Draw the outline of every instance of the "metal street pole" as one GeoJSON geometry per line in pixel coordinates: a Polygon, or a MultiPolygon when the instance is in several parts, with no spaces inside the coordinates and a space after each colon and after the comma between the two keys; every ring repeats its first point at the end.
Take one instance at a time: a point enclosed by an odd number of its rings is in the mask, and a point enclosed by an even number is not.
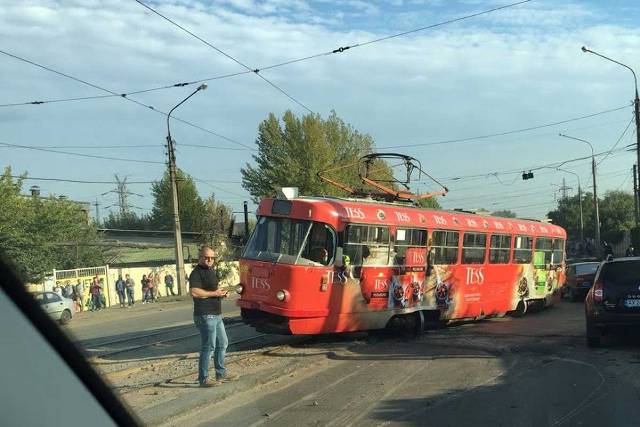
{"type": "Polygon", "coordinates": [[[638,227],[639,223],[640,213],[639,215],[639,210],[638,187],[638,181],[637,166],[635,163],[633,166],[633,177],[634,199],[634,206],[636,218],[636,227],[638,227]]]}
{"type": "Polygon", "coordinates": [[[555,168],[558,170],[567,173],[572,174],[577,177],[578,185],[579,208],[580,220],[580,240],[583,245],[584,243],[584,230],[583,213],[582,198],[580,178],[578,174],[574,172],[559,168],[555,168]]]}
{"type": "MultiPolygon", "coordinates": [[[[637,163],[640,167],[640,101],[638,93],[638,86],[636,73],[633,69],[625,64],[589,49],[583,46],[582,51],[586,53],[590,53],[621,66],[631,71],[633,75],[635,88],[634,107],[634,113],[636,129],[636,145],[637,163]]],[[[636,210],[636,226],[640,220],[640,213],[636,210]]],[[[636,198],[640,199],[640,188],[636,190],[636,198]]]]}
{"type": "Polygon", "coordinates": [[[592,145],[589,141],[564,134],[560,133],[559,136],[579,141],[588,144],[591,150],[592,166],[593,192],[593,198],[595,217],[595,236],[596,252],[597,256],[600,256],[602,252],[600,232],[599,210],[598,203],[597,191],[596,178],[596,165],[595,158],[594,149],[592,145]]]}
{"type": "Polygon", "coordinates": [[[170,117],[173,111],[185,102],[199,91],[207,88],[207,84],[202,84],[193,92],[170,110],[167,116],[167,141],[168,161],[169,175],[171,186],[173,206],[174,224],[175,249],[176,265],[176,275],[178,291],[178,295],[186,295],[187,291],[186,286],[183,251],[182,245],[178,198],[176,176],[176,166],[174,146],[174,142],[171,136],[170,129],[170,117]]]}

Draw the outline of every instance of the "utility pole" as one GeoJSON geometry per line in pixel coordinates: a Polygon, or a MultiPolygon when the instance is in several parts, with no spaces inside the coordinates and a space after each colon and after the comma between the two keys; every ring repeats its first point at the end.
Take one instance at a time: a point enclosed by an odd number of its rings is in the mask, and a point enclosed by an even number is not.
{"type": "Polygon", "coordinates": [[[178,290],[178,295],[186,295],[187,291],[186,286],[186,282],[181,234],[181,227],[179,214],[178,197],[176,177],[176,168],[174,144],[170,131],[170,118],[173,111],[198,92],[207,88],[207,84],[202,83],[196,90],[171,109],[167,115],[167,145],[168,163],[173,202],[174,224],[175,245],[176,267],[176,271],[178,290]]]}
{"type": "Polygon", "coordinates": [[[634,197],[635,219],[636,228],[637,226],[638,228],[640,215],[639,214],[639,208],[638,185],[638,177],[637,164],[633,164],[633,175],[634,197]]]}
{"type": "Polygon", "coordinates": [[[186,295],[186,290],[184,262],[181,233],[181,225],[179,215],[179,210],[176,175],[176,166],[175,159],[174,142],[170,136],[167,136],[167,146],[169,175],[172,194],[174,223],[175,245],[176,267],[176,276],[178,287],[178,295],[186,295]]]}
{"type": "Polygon", "coordinates": [[[94,204],[96,212],[96,224],[98,227],[100,223],[99,208],[100,202],[99,204],[97,197],[96,200],[94,204]]]}
{"type": "Polygon", "coordinates": [[[247,244],[249,237],[249,232],[248,211],[248,202],[244,200],[243,205],[244,221],[245,237],[244,241],[245,245],[247,244]]]}

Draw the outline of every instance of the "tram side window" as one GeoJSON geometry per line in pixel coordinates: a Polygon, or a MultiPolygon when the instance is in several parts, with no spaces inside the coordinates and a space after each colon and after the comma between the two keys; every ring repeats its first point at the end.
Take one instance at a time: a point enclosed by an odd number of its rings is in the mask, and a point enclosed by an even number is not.
{"type": "Polygon", "coordinates": [[[533,238],[528,236],[516,236],[514,246],[514,263],[521,264],[527,264],[531,263],[532,259],[533,238]]]}
{"type": "MultiPolygon", "coordinates": [[[[394,244],[395,254],[395,265],[403,265],[409,261],[406,258],[408,249],[417,248],[422,249],[423,253],[427,245],[427,231],[418,229],[408,229],[398,228],[396,231],[395,246],[394,244]]],[[[422,262],[424,264],[424,258],[422,262]]]]}
{"type": "Polygon", "coordinates": [[[489,262],[493,264],[505,264],[509,263],[510,250],[511,242],[511,235],[492,235],[491,238],[490,243],[489,262]]]}
{"type": "Polygon", "coordinates": [[[553,246],[552,263],[557,265],[562,263],[564,260],[564,243],[565,245],[564,239],[554,239],[553,242],[553,246]]]}
{"type": "Polygon", "coordinates": [[[551,264],[552,262],[553,246],[551,238],[537,238],[535,246],[535,253],[534,264],[539,265],[544,265],[551,264]]]}
{"type": "Polygon", "coordinates": [[[482,233],[464,233],[462,255],[462,264],[480,264],[484,263],[486,242],[486,234],[482,233]]]}
{"type": "Polygon", "coordinates": [[[433,257],[431,264],[437,265],[452,264],[456,264],[458,260],[458,253],[459,233],[456,231],[452,231],[434,230],[432,233],[432,249],[433,257]]]}
{"type": "Polygon", "coordinates": [[[381,226],[357,225],[348,225],[346,232],[346,239],[344,247],[344,253],[349,256],[352,266],[382,265],[388,265],[389,259],[389,231],[387,227],[381,226]]]}

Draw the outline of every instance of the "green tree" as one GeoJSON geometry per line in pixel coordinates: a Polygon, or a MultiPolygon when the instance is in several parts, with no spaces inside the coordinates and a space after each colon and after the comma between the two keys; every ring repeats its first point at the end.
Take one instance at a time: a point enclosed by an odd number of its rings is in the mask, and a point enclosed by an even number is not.
{"type": "Polygon", "coordinates": [[[517,214],[514,212],[510,210],[498,210],[493,212],[492,212],[491,216],[501,217],[508,218],[516,218],[517,214]]]}
{"type": "MultiPolygon", "coordinates": [[[[631,230],[634,224],[634,206],[633,195],[620,191],[607,191],[604,196],[598,200],[601,229],[601,239],[614,244],[622,239],[625,230],[631,230]]],[[[553,223],[562,226],[566,230],[570,239],[579,239],[580,233],[580,207],[578,195],[559,200],[557,208],[547,214],[553,223]]],[[[593,238],[595,234],[595,217],[593,203],[593,197],[592,193],[585,193],[582,201],[584,224],[584,232],[585,238],[593,238]]]]}
{"type": "Polygon", "coordinates": [[[634,223],[634,200],[632,194],[619,191],[609,191],[605,193],[604,197],[599,203],[599,212],[601,227],[601,238],[607,242],[616,243],[622,240],[625,231],[633,229],[634,223]]]}
{"type": "Polygon", "coordinates": [[[204,201],[204,208],[196,231],[202,232],[202,243],[217,247],[223,242],[227,243],[227,238],[230,234],[234,221],[233,212],[232,208],[216,200],[213,195],[204,201]]]}
{"type": "MultiPolygon", "coordinates": [[[[574,196],[560,199],[555,210],[549,212],[547,216],[553,223],[562,227],[566,230],[569,239],[575,240],[579,240],[580,236],[580,200],[577,194],[574,196]]],[[[595,218],[593,206],[593,193],[582,193],[582,199],[584,234],[585,238],[594,238],[595,234],[595,218]]]]}
{"type": "Polygon", "coordinates": [[[431,198],[419,199],[415,202],[418,207],[429,209],[433,209],[437,210],[441,209],[441,206],[438,201],[435,197],[429,197],[431,198]]]}
{"type": "MultiPolygon", "coordinates": [[[[275,195],[277,187],[296,186],[301,195],[345,195],[343,191],[317,178],[317,172],[342,166],[350,166],[330,172],[330,178],[356,188],[363,187],[358,175],[357,161],[360,157],[371,152],[374,146],[372,138],[355,130],[351,126],[346,124],[333,111],[325,121],[318,114],[309,114],[298,119],[291,111],[286,111],[282,119],[282,124],[272,112],[259,126],[257,139],[258,153],[253,158],[255,165],[246,164],[241,170],[243,187],[252,195],[254,202],[258,202],[261,198],[275,195]]],[[[371,168],[371,176],[376,178],[390,179],[392,171],[385,162],[375,161],[371,168]]]]}
{"type": "Polygon", "coordinates": [[[23,280],[30,281],[42,280],[43,274],[54,269],[64,269],[90,265],[99,265],[104,263],[101,250],[95,244],[99,238],[95,226],[88,223],[88,215],[81,205],[72,201],[52,197],[44,198],[22,195],[22,189],[26,173],[16,180],[12,178],[11,168],[7,167],[0,178],[0,250],[14,261],[23,280]]]}
{"type": "MultiPolygon", "coordinates": [[[[176,173],[179,211],[181,226],[183,231],[199,231],[200,218],[204,209],[204,203],[202,199],[199,195],[193,178],[183,172],[178,168],[176,173]]],[[[161,230],[172,230],[174,226],[173,201],[169,176],[168,172],[166,172],[160,181],[152,183],[151,191],[154,198],[154,202],[151,214],[151,222],[154,228],[161,230]]]]}
{"type": "Polygon", "coordinates": [[[116,213],[110,212],[108,216],[104,221],[103,228],[133,230],[148,230],[152,228],[152,219],[151,215],[138,215],[134,212],[116,213]]]}

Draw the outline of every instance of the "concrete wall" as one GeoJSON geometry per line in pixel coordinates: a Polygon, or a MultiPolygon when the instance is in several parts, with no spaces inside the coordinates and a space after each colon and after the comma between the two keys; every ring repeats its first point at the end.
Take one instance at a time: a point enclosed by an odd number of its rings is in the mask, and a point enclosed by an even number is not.
{"type": "MultiPolygon", "coordinates": [[[[107,275],[108,275],[107,286],[110,288],[105,293],[107,297],[107,305],[116,305],[119,303],[117,293],[115,290],[115,283],[120,274],[124,278],[127,273],[135,281],[134,295],[134,300],[138,302],[142,301],[142,289],[141,280],[143,275],[148,275],[151,273],[160,275],[160,284],[156,290],[156,293],[163,297],[167,295],[164,280],[165,276],[170,273],[174,278],[174,292],[177,293],[177,280],[175,264],[161,266],[147,267],[117,268],[109,268],[107,275]]],[[[230,262],[232,274],[222,282],[222,287],[234,287],[239,281],[238,266],[239,262],[230,262]]],[[[186,263],[185,268],[187,277],[191,273],[193,266],[186,263]]]]}

